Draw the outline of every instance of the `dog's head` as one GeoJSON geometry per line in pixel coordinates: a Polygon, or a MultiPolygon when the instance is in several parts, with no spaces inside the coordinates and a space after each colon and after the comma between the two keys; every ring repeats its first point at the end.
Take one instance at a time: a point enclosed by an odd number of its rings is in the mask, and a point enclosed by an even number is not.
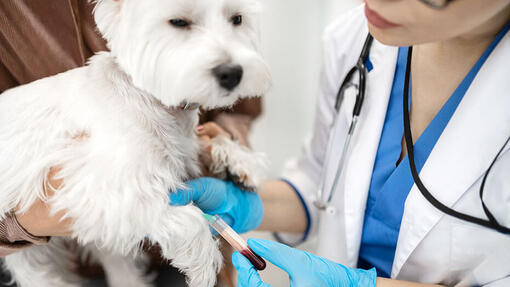
{"type": "Polygon", "coordinates": [[[271,84],[271,78],[268,67],[261,57],[258,45],[259,39],[257,17],[259,10],[259,3],[255,0],[98,0],[94,13],[98,28],[107,41],[112,54],[125,72],[130,75],[135,86],[153,95],[166,105],[172,107],[193,103],[208,108],[232,105],[239,98],[262,95],[267,92],[271,84]]]}

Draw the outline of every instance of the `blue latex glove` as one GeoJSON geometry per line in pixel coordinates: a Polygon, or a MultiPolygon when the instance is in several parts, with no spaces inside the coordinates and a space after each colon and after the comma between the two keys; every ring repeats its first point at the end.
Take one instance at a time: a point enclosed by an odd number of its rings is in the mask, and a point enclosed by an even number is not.
{"type": "Polygon", "coordinates": [[[261,224],[263,213],[263,208],[261,200],[257,193],[242,190],[235,186],[232,182],[220,180],[212,178],[200,178],[188,182],[188,189],[175,192],[170,194],[170,205],[186,205],[192,202],[204,212],[211,215],[218,215],[238,233],[244,233],[257,228],[261,224]]]}
{"type": "MultiPolygon", "coordinates": [[[[357,286],[370,287],[376,287],[376,273],[375,269],[367,270],[349,268],[342,265],[314,255],[272,241],[255,239],[249,239],[248,243],[252,250],[259,255],[285,271],[290,276],[290,286],[311,286],[318,287],[322,286],[327,287],[333,286],[338,287],[353,287],[357,286]]],[[[233,263],[238,272],[238,287],[270,287],[270,285],[261,281],[260,276],[252,265],[244,256],[237,252],[233,253],[233,263]]]]}

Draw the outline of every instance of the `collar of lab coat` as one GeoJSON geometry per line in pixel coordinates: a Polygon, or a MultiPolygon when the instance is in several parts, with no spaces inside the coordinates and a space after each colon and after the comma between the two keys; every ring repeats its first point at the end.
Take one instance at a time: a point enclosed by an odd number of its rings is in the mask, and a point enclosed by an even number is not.
{"type": "MultiPolygon", "coordinates": [[[[506,34],[479,72],[435,146],[421,172],[420,176],[426,187],[440,202],[452,208],[468,189],[484,174],[510,134],[510,82],[507,77],[510,73],[510,65],[508,65],[508,55],[510,55],[510,34],[506,34]]],[[[441,218],[448,216],[435,208],[425,199],[415,185],[411,190],[406,201],[392,273],[393,278],[397,277],[402,267],[413,251],[438,222],[441,218]]]]}

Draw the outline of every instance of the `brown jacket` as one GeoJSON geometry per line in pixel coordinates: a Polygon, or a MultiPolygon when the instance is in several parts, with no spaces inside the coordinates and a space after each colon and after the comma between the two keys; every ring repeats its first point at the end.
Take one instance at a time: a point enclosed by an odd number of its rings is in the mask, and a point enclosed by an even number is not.
{"type": "MultiPolygon", "coordinates": [[[[8,89],[84,65],[89,57],[99,51],[106,50],[106,43],[98,33],[92,15],[93,5],[87,0],[60,0],[56,1],[26,0],[0,0],[0,93],[8,89]]],[[[259,99],[242,101],[228,112],[218,111],[203,113],[201,121],[210,121],[215,120],[242,142],[246,143],[246,136],[252,120],[261,113],[261,103],[259,99]]],[[[13,215],[9,215],[6,220],[0,221],[0,257],[7,255],[32,243],[39,244],[46,242],[48,238],[40,238],[32,236],[21,227],[13,215]]]]}

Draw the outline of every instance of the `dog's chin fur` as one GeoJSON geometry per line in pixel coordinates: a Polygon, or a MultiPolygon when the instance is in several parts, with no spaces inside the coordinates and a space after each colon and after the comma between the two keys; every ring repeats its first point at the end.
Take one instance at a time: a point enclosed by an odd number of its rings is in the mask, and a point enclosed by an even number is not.
{"type": "MultiPolygon", "coordinates": [[[[7,91],[0,96],[0,219],[17,207],[23,213],[39,198],[50,202],[53,213],[65,211],[65,218],[71,218],[73,239],[91,251],[105,268],[111,286],[143,286],[148,285],[129,257],[136,256],[141,242],[146,238],[160,245],[164,257],[186,274],[189,286],[213,286],[222,261],[220,252],[199,209],[193,206],[169,207],[168,193],[184,187],[184,181],[199,175],[198,153],[200,149],[193,129],[198,122],[198,111],[187,111],[171,108],[183,101],[199,103],[207,107],[228,106],[245,95],[262,95],[270,86],[270,76],[257,51],[255,33],[250,13],[253,0],[219,1],[102,0],[97,6],[96,19],[112,50],[94,56],[86,66],[7,91]],[[196,28],[201,32],[187,38],[171,27],[150,26],[165,8],[182,17],[191,2],[208,17],[207,24],[215,26],[196,28]],[[237,89],[224,98],[209,69],[225,61],[239,62],[245,70],[243,80],[237,89]],[[226,8],[217,3],[231,6],[233,13],[247,11],[245,30],[233,31],[229,24],[229,18],[223,19],[226,8]],[[46,198],[44,190],[50,167],[61,168],[56,177],[64,182],[51,198],[46,198]],[[143,28],[155,28],[154,32],[145,37],[143,28]],[[163,32],[180,40],[169,40],[163,32]],[[183,75],[191,77],[184,81],[183,75]]],[[[47,246],[28,248],[6,257],[4,264],[20,287],[79,286],[79,281],[67,271],[69,256],[64,250],[71,242],[63,239],[52,239],[47,246]]],[[[248,183],[255,186],[261,181],[258,167],[243,167],[243,162],[225,159],[228,154],[250,157],[245,149],[242,153],[229,152],[235,146],[230,144],[228,148],[215,149],[219,162],[214,168],[232,164],[236,176],[250,176],[250,170],[258,171],[248,183]]]]}

